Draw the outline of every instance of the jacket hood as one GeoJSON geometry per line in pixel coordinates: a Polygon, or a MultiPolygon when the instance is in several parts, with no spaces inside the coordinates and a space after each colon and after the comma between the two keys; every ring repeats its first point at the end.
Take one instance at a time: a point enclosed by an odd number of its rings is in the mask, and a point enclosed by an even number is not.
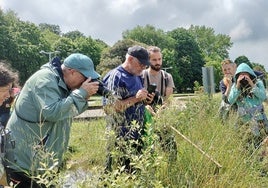
{"type": "Polygon", "coordinates": [[[241,72],[245,72],[249,73],[252,80],[256,79],[257,77],[253,70],[254,69],[249,68],[251,67],[245,63],[241,63],[243,64],[240,64],[237,68],[235,75],[235,79],[236,81],[238,77],[241,72]]]}

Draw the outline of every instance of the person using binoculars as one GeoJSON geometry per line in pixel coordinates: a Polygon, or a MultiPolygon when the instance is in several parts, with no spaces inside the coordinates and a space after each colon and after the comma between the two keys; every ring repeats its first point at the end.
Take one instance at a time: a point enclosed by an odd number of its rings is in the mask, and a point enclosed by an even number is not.
{"type": "Polygon", "coordinates": [[[232,86],[230,93],[228,97],[228,101],[232,104],[236,103],[238,108],[237,110],[238,116],[238,122],[237,124],[238,128],[243,127],[246,127],[238,130],[243,130],[243,135],[246,140],[247,138],[248,144],[253,145],[256,149],[260,145],[263,139],[267,136],[268,130],[268,123],[266,115],[264,110],[263,103],[266,98],[266,93],[265,88],[263,82],[259,79],[257,77],[253,70],[245,63],[241,63],[237,68],[234,79],[235,79],[235,83],[232,86]]]}

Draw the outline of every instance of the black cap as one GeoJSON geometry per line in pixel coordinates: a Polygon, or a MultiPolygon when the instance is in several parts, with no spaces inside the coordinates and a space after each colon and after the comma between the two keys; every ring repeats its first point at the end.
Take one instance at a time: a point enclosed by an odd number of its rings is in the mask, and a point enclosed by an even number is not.
{"type": "Polygon", "coordinates": [[[146,49],[140,46],[135,46],[128,48],[128,54],[132,56],[137,58],[140,62],[141,63],[144,65],[149,66],[150,64],[149,59],[149,55],[146,49]]]}

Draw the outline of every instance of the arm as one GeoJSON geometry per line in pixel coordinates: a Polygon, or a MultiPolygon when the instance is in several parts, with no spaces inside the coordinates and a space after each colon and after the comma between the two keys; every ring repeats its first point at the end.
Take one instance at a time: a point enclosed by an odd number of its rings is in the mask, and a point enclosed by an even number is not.
{"type": "Polygon", "coordinates": [[[266,99],[266,93],[264,85],[262,81],[258,79],[256,84],[253,86],[252,91],[254,95],[258,98],[263,101],[266,99]]]}
{"type": "Polygon", "coordinates": [[[166,87],[165,94],[165,100],[169,100],[167,99],[171,96],[169,95],[172,95],[175,87],[172,75],[168,73],[167,72],[168,79],[168,83],[166,87]]]}
{"type": "Polygon", "coordinates": [[[173,95],[173,87],[166,87],[166,95],[165,99],[167,100],[172,93],[173,95]]]}
{"type": "Polygon", "coordinates": [[[234,85],[232,86],[228,97],[228,100],[230,104],[234,104],[237,100],[237,99],[241,92],[237,87],[236,84],[232,84],[234,85]]]}
{"type": "Polygon", "coordinates": [[[33,86],[31,91],[33,98],[33,102],[38,110],[38,113],[41,118],[47,121],[56,121],[68,118],[72,118],[85,111],[88,107],[87,101],[90,95],[92,95],[95,91],[95,86],[93,87],[94,83],[88,83],[82,87],[74,90],[69,93],[66,89],[64,92],[60,86],[63,82],[59,82],[55,80],[56,79],[50,76],[52,75],[48,75],[48,76],[38,80],[33,86]],[[88,90],[92,90],[92,92],[87,92],[88,90]]]}
{"type": "Polygon", "coordinates": [[[149,103],[153,100],[153,96],[155,95],[148,94],[148,91],[144,89],[142,89],[138,91],[135,96],[130,97],[122,100],[116,100],[114,104],[110,105],[111,108],[111,105],[113,109],[117,112],[122,112],[124,111],[131,106],[135,105],[137,103],[146,101],[148,101],[144,103],[149,103]]]}

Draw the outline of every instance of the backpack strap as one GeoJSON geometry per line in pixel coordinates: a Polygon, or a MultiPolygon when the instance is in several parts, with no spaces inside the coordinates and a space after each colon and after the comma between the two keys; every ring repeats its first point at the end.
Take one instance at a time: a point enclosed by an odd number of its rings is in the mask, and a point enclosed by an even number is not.
{"type": "Polygon", "coordinates": [[[148,73],[148,70],[145,70],[145,75],[147,82],[147,88],[150,84],[149,75],[148,73]]]}
{"type": "Polygon", "coordinates": [[[145,70],[144,71],[141,77],[142,79],[142,83],[145,84],[143,83],[147,82],[147,88],[150,84],[149,75],[148,73],[148,70],[147,69],[145,70]]]}
{"type": "Polygon", "coordinates": [[[169,82],[168,77],[168,73],[166,71],[162,70],[161,71],[161,95],[164,96],[164,89],[163,84],[165,87],[166,88],[167,87],[169,82]]]}
{"type": "MultiPolygon", "coordinates": [[[[168,77],[168,73],[166,71],[162,70],[161,71],[161,85],[160,92],[161,96],[164,96],[164,88],[163,86],[167,87],[169,82],[168,77]]],[[[146,70],[144,71],[143,80],[147,82],[147,86],[151,85],[150,84],[149,76],[148,71],[149,70],[146,70]]]]}
{"type": "Polygon", "coordinates": [[[164,84],[163,81],[164,83],[164,77],[162,69],[161,72],[161,93],[160,91],[161,96],[164,96],[164,86],[163,88],[164,84]]]}

